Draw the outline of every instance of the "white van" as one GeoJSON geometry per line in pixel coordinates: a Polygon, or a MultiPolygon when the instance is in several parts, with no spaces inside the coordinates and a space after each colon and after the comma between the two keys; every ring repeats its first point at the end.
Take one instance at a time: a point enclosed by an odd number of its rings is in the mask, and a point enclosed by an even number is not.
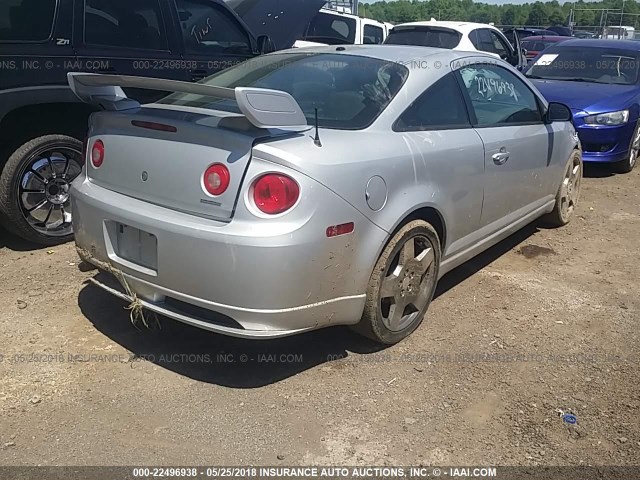
{"type": "Polygon", "coordinates": [[[634,39],[635,31],[634,27],[628,26],[623,26],[619,27],[606,27],[603,38],[608,39],[627,39],[631,40],[634,39]]]}
{"type": "Polygon", "coordinates": [[[296,42],[295,47],[300,47],[316,45],[368,44],[382,44],[393,27],[391,23],[385,23],[351,14],[322,8],[308,25],[301,39],[296,42]]]}

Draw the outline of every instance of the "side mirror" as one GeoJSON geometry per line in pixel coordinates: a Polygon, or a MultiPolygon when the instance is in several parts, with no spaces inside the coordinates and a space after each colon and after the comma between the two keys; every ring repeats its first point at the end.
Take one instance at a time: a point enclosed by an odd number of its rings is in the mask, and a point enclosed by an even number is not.
{"type": "Polygon", "coordinates": [[[528,53],[527,49],[523,48],[521,48],[521,52],[524,57],[526,58],[526,56],[528,53]]]}
{"type": "Polygon", "coordinates": [[[561,103],[554,102],[550,102],[546,114],[546,119],[547,123],[572,121],[573,115],[569,107],[561,103]]]}
{"type": "Polygon", "coordinates": [[[267,35],[261,35],[257,37],[257,49],[260,54],[266,54],[271,53],[276,51],[276,47],[274,43],[271,38],[267,35]]]}

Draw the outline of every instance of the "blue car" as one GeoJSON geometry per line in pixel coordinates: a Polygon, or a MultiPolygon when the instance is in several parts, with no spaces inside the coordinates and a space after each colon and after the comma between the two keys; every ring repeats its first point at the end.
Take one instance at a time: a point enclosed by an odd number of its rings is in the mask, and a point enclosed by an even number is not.
{"type": "Polygon", "coordinates": [[[621,40],[574,39],[549,47],[534,60],[526,75],[549,101],[564,103],[571,108],[575,126],[582,145],[584,162],[609,162],[615,170],[621,173],[630,172],[635,165],[640,147],[639,117],[640,113],[640,87],[639,78],[640,56],[640,42],[621,40]]]}

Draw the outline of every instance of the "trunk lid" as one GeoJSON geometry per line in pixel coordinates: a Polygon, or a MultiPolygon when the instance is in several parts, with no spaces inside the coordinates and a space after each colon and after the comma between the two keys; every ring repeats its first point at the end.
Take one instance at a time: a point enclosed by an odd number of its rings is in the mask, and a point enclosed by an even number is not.
{"type": "Polygon", "coordinates": [[[251,126],[244,117],[220,112],[191,112],[172,110],[165,107],[148,107],[118,112],[95,113],[91,118],[88,145],[89,157],[94,142],[99,139],[104,143],[104,161],[100,168],[95,168],[88,158],[86,169],[88,177],[92,183],[127,196],[182,212],[224,221],[232,218],[244,175],[250,161],[252,148],[257,139],[266,135],[269,131],[251,126]],[[203,179],[205,170],[214,163],[221,163],[229,169],[230,182],[226,191],[218,196],[211,196],[204,188],[203,179]],[[171,127],[176,131],[162,131],[150,128],[154,123],[171,127]],[[243,130],[227,128],[228,123],[240,125],[243,130]]]}

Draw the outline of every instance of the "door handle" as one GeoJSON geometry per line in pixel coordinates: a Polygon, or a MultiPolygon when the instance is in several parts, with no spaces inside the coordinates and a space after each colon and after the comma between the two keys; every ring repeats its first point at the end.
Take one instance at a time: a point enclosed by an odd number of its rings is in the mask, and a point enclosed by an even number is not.
{"type": "Polygon", "coordinates": [[[492,155],[492,157],[494,164],[499,165],[503,165],[509,160],[510,154],[510,153],[506,151],[506,148],[502,147],[499,153],[492,155]]]}

